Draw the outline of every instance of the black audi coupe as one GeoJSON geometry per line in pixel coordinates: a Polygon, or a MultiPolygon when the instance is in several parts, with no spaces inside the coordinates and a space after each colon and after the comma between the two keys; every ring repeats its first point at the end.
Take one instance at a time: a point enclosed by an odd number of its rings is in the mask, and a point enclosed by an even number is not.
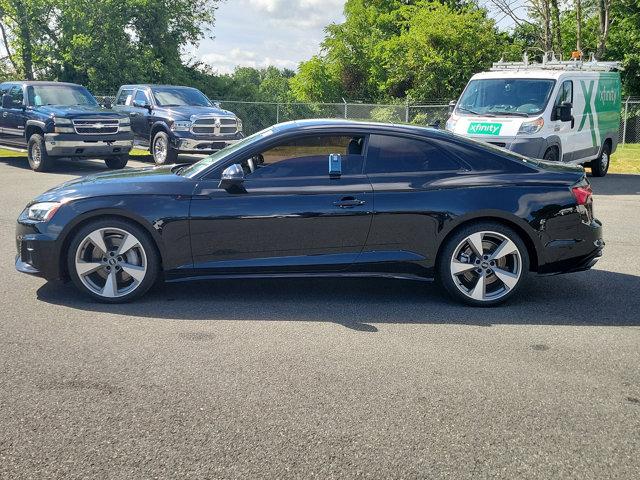
{"type": "Polygon", "coordinates": [[[331,120],[307,120],[279,124],[257,133],[194,164],[132,169],[87,176],[62,184],[31,201],[17,219],[17,270],[49,279],[71,279],[77,288],[101,302],[124,302],[144,294],[157,280],[176,281],[205,278],[274,277],[385,277],[414,280],[439,280],[450,295],[473,306],[498,305],[515,294],[530,273],[555,274],[589,269],[603,253],[602,224],[593,216],[591,188],[583,168],[536,160],[438,130],[419,127],[331,120]]]}

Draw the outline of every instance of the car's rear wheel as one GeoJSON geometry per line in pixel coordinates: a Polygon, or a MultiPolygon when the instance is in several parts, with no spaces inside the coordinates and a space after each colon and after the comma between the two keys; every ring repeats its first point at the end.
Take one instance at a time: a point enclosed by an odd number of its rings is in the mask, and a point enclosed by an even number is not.
{"type": "Polygon", "coordinates": [[[559,159],[559,152],[557,147],[549,147],[545,152],[543,159],[547,161],[558,161],[559,159]]]}
{"type": "Polygon", "coordinates": [[[78,231],[72,240],[68,252],[67,266],[72,280],[77,288],[99,301],[114,303],[126,302],[143,294],[153,285],[158,277],[160,266],[159,258],[153,242],[148,233],[134,223],[114,218],[93,221],[78,231]]]}
{"type": "Polygon", "coordinates": [[[438,269],[438,278],[448,293],[458,300],[474,306],[490,306],[502,303],[514,295],[525,279],[529,268],[528,252],[524,243],[518,234],[512,229],[501,224],[492,222],[481,222],[464,227],[447,240],[439,256],[438,269]]]}
{"type": "Polygon", "coordinates": [[[122,169],[127,165],[129,157],[128,155],[121,155],[119,156],[109,157],[105,159],[106,166],[110,169],[122,169]]]}
{"type": "Polygon", "coordinates": [[[151,143],[151,149],[155,164],[158,165],[172,164],[177,162],[178,157],[178,153],[171,145],[170,139],[166,132],[160,131],[155,134],[151,143]]]}
{"type": "Polygon", "coordinates": [[[610,162],[611,148],[607,142],[603,147],[600,157],[590,162],[591,169],[592,171],[592,175],[596,177],[602,177],[607,174],[610,162]]]}
{"type": "Polygon", "coordinates": [[[31,169],[37,172],[44,172],[48,171],[53,167],[54,159],[47,154],[44,138],[41,134],[34,134],[29,138],[28,145],[28,159],[31,169]]]}

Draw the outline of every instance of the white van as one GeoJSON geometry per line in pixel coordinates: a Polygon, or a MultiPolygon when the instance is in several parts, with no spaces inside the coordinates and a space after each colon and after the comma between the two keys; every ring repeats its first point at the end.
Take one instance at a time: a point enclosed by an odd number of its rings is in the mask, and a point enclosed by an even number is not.
{"type": "Polygon", "coordinates": [[[591,167],[594,176],[603,176],[608,172],[610,154],[617,148],[620,119],[620,77],[617,62],[546,61],[541,64],[531,64],[524,62],[495,62],[490,71],[476,74],[470,80],[458,101],[451,104],[451,115],[446,124],[447,130],[496,145],[530,157],[581,164],[591,167]]]}

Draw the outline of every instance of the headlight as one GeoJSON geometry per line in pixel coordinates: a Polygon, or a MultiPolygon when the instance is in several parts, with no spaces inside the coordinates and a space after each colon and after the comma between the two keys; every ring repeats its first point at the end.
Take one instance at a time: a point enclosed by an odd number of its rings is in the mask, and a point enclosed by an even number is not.
{"type": "Polygon", "coordinates": [[[243,124],[240,118],[236,118],[237,122],[237,130],[238,132],[242,132],[243,128],[243,124]]]}
{"type": "Polygon", "coordinates": [[[58,117],[54,117],[54,129],[56,133],[75,133],[73,128],[71,119],[58,117]]]}
{"type": "Polygon", "coordinates": [[[120,118],[119,120],[119,124],[122,126],[130,126],[130,118],[128,117],[124,118],[120,118]]]}
{"type": "Polygon", "coordinates": [[[40,202],[32,205],[28,207],[27,212],[27,216],[30,220],[39,221],[47,221],[52,218],[56,211],[62,204],[58,202],[40,202]]]}
{"type": "Polygon", "coordinates": [[[445,127],[446,130],[453,132],[455,128],[458,118],[453,116],[451,116],[447,121],[445,127]]]}
{"type": "Polygon", "coordinates": [[[172,131],[189,131],[192,125],[192,123],[188,121],[174,121],[171,127],[172,131]]]}
{"type": "Polygon", "coordinates": [[[538,132],[544,125],[544,121],[541,117],[537,119],[532,121],[522,123],[518,132],[518,134],[534,134],[538,132]]]}

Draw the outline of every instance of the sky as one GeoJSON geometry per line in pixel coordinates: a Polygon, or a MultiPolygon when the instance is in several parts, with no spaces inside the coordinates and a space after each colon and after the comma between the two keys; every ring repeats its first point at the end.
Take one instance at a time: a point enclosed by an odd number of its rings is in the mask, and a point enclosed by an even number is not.
{"type": "Polygon", "coordinates": [[[231,73],[236,66],[249,66],[258,68],[273,65],[280,68],[296,69],[300,62],[308,59],[319,52],[319,46],[324,36],[324,28],[331,23],[343,21],[343,11],[344,0],[229,0],[221,4],[216,13],[216,20],[213,31],[215,39],[202,41],[196,50],[190,52],[198,59],[206,62],[220,73],[231,73]]]}

